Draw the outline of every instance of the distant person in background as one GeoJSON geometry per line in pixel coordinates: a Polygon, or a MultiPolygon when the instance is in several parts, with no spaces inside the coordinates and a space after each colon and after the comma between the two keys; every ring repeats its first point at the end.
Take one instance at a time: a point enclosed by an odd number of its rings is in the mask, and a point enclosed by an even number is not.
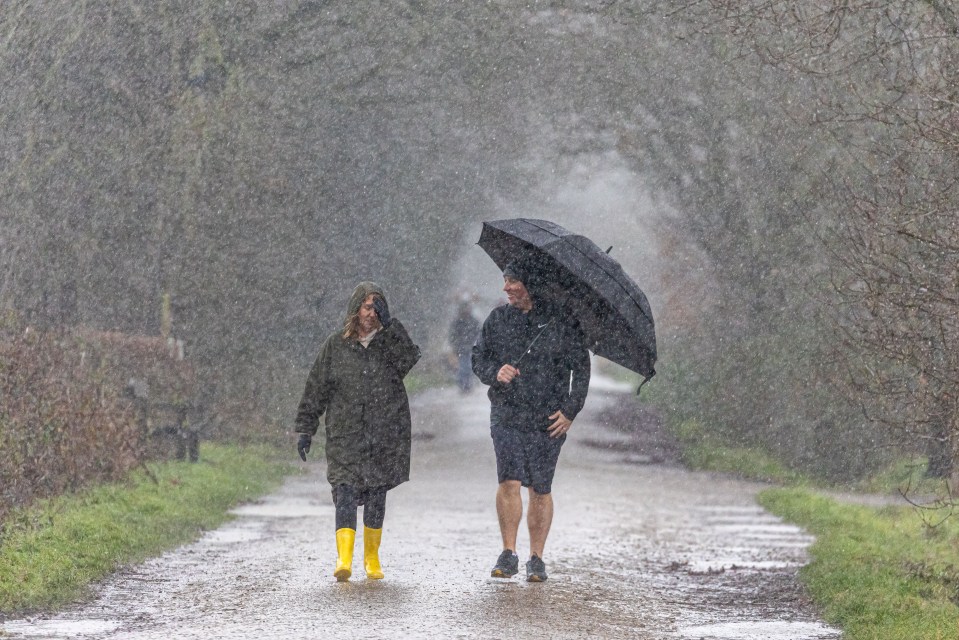
{"type": "Polygon", "coordinates": [[[384,578],[378,555],[385,513],[387,491],[410,479],[411,415],[403,379],[420,358],[420,350],[412,341],[400,321],[392,318],[382,289],[373,282],[361,282],[350,297],[344,328],[327,336],[308,378],[295,421],[295,431],[300,434],[296,449],[305,462],[321,416],[325,415],[327,478],[331,485],[335,512],[335,537],[338,556],[333,576],[340,582],[350,579],[357,520],[357,507],[363,505],[365,570],[368,579],[384,578]]]}
{"type": "Polygon", "coordinates": [[[492,577],[510,578],[518,572],[517,535],[523,512],[521,486],[529,490],[527,521],[530,541],[530,556],[525,568],[528,582],[544,582],[547,576],[543,553],[553,515],[551,486],[560,451],[575,418],[584,405],[590,378],[589,355],[579,328],[566,313],[538,295],[541,285],[540,275],[533,265],[515,261],[504,269],[503,274],[508,303],[492,309],[472,350],[472,368],[483,384],[489,385],[491,433],[496,459],[498,482],[496,509],[504,547],[491,572],[492,577]]]}
{"type": "Polygon", "coordinates": [[[480,331],[480,323],[472,314],[472,310],[469,301],[464,299],[459,302],[456,314],[449,331],[449,342],[457,358],[457,368],[456,379],[457,385],[462,393],[467,393],[471,390],[474,377],[471,366],[471,353],[473,345],[480,331]]]}

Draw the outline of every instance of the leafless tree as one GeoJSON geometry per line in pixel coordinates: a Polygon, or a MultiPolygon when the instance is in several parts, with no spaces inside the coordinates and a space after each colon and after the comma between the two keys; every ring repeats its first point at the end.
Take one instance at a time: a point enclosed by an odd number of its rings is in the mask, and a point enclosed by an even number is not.
{"type": "Polygon", "coordinates": [[[735,34],[743,55],[803,77],[809,83],[814,110],[803,121],[829,133],[838,143],[839,154],[827,165],[830,191],[825,195],[835,200],[833,283],[842,303],[831,317],[841,339],[839,349],[848,364],[848,387],[874,423],[885,425],[930,457],[930,474],[952,477],[952,488],[959,487],[959,236],[959,23],[951,3],[890,0],[879,2],[808,3],[712,0],[692,6],[704,28],[735,34]]]}

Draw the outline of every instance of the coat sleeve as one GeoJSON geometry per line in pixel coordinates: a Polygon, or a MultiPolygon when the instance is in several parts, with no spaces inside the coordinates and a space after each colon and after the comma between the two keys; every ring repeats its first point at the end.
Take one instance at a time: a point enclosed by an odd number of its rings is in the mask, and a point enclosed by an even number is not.
{"type": "Polygon", "coordinates": [[[572,378],[570,395],[567,401],[563,404],[562,412],[568,419],[573,420],[582,409],[585,404],[591,373],[589,352],[583,345],[578,336],[570,346],[567,357],[567,364],[571,370],[572,378]]]}
{"type": "Polygon", "coordinates": [[[500,357],[493,351],[493,324],[491,316],[486,319],[472,348],[471,366],[474,373],[483,384],[491,386],[497,383],[496,376],[503,364],[500,357]]]}
{"type": "Polygon", "coordinates": [[[295,432],[315,435],[318,429],[319,419],[325,412],[335,385],[331,376],[332,356],[332,347],[331,343],[334,337],[332,336],[325,341],[320,353],[315,361],[307,380],[304,392],[300,401],[295,421],[295,432]]]}
{"type": "Polygon", "coordinates": [[[401,379],[405,377],[422,356],[419,348],[412,340],[402,323],[395,318],[383,332],[384,347],[383,352],[384,361],[398,373],[401,379]]]}

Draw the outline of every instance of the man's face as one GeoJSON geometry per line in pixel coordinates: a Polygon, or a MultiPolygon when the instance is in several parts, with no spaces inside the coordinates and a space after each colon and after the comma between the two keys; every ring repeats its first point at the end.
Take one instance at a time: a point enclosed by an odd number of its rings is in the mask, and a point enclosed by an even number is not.
{"type": "Polygon", "coordinates": [[[528,291],[522,282],[509,276],[504,276],[504,285],[503,290],[507,295],[509,304],[523,311],[529,311],[532,307],[532,301],[528,291]]]}
{"type": "Polygon", "coordinates": [[[360,332],[365,335],[370,333],[380,327],[380,323],[375,313],[373,306],[374,293],[365,298],[360,307],[358,316],[360,332]]]}

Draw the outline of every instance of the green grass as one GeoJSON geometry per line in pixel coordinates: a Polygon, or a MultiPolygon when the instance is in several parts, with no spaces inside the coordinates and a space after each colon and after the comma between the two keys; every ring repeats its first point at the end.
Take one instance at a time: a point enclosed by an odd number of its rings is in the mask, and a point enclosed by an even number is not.
{"type": "MultiPolygon", "coordinates": [[[[929,526],[916,509],[908,507],[873,508],[839,503],[805,489],[770,489],[759,496],[761,504],[774,513],[803,527],[818,538],[811,548],[812,561],[800,574],[828,621],[843,628],[845,640],[953,640],[959,637],[959,514],[934,527],[929,526]]],[[[934,520],[940,522],[944,513],[934,520]]]]}
{"type": "Polygon", "coordinates": [[[140,470],[127,482],[97,487],[78,494],[58,497],[14,514],[5,524],[0,541],[0,612],[10,613],[58,607],[85,595],[89,584],[127,564],[135,563],[196,538],[204,531],[214,528],[229,519],[229,508],[271,490],[293,469],[288,463],[278,461],[273,449],[204,444],[200,463],[173,462],[149,465],[157,483],[140,470]]]}
{"type": "Polygon", "coordinates": [[[856,484],[855,490],[863,492],[889,494],[898,494],[903,493],[909,496],[931,496],[942,495],[948,491],[944,479],[926,477],[928,462],[924,456],[915,458],[905,459],[899,461],[887,468],[856,484]]]}
{"type": "Polygon", "coordinates": [[[698,421],[690,420],[682,423],[674,430],[683,448],[683,460],[686,465],[694,469],[734,474],[748,479],[787,484],[806,485],[811,481],[798,472],[789,469],[777,459],[756,448],[741,448],[729,446],[708,433],[698,421]]]}

